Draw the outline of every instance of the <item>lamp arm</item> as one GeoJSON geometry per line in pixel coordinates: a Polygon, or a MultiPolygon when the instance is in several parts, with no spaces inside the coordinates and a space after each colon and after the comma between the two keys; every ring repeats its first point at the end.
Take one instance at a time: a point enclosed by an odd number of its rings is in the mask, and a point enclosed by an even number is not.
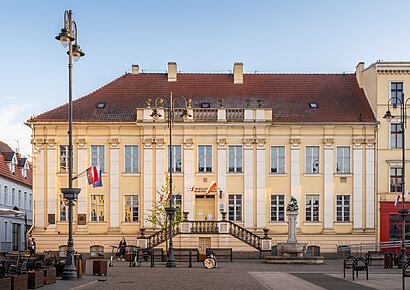
{"type": "Polygon", "coordinates": [[[75,21],[72,21],[72,30],[75,43],[76,44],[77,44],[78,38],[78,33],[77,33],[78,31],[77,26],[75,21]]]}

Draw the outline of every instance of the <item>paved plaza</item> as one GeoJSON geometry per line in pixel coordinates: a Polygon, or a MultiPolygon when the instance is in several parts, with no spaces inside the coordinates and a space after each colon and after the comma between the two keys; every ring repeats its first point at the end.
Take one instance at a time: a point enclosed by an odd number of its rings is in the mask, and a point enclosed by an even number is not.
{"type": "MultiPolygon", "coordinates": [[[[87,270],[83,278],[75,281],[65,281],[59,280],[54,284],[41,288],[45,290],[82,289],[99,289],[103,290],[116,289],[233,289],[317,289],[348,290],[352,289],[363,290],[370,289],[397,290],[402,289],[401,282],[401,269],[385,269],[381,263],[369,267],[369,280],[366,280],[364,272],[359,272],[359,276],[353,283],[351,269],[347,271],[346,278],[343,278],[343,260],[334,260],[326,259],[324,265],[282,265],[266,264],[261,260],[236,260],[232,262],[218,262],[218,268],[211,270],[204,269],[201,263],[193,263],[193,267],[189,268],[187,262],[177,262],[177,268],[166,268],[164,263],[156,263],[154,268],[151,268],[149,263],[142,263],[141,267],[130,267],[128,262],[117,262],[114,267],[108,268],[108,277],[92,276],[92,260],[87,261],[87,270]]],[[[408,278],[408,289],[410,289],[410,278],[408,278]]]]}

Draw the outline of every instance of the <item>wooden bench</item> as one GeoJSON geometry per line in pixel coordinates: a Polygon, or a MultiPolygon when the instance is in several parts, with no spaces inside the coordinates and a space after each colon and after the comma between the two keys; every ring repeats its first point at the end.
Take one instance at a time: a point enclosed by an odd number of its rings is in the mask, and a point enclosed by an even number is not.
{"type": "Polygon", "coordinates": [[[385,253],[381,251],[368,251],[365,256],[366,261],[369,266],[372,266],[372,262],[376,260],[380,260],[384,261],[385,255],[385,253]]]}
{"type": "Polygon", "coordinates": [[[343,269],[344,279],[346,276],[346,269],[351,269],[353,266],[353,262],[354,264],[355,257],[351,256],[347,256],[344,260],[343,265],[343,269]]]}
{"type": "Polygon", "coordinates": [[[208,251],[212,251],[218,261],[223,260],[232,262],[233,261],[233,257],[232,248],[209,248],[205,250],[208,251]]]}
{"type": "Polygon", "coordinates": [[[366,273],[366,280],[368,280],[368,265],[366,259],[365,259],[361,257],[357,257],[359,258],[355,258],[352,267],[352,277],[354,282],[354,274],[356,270],[356,277],[358,277],[358,272],[361,271],[365,271],[366,273]]]}

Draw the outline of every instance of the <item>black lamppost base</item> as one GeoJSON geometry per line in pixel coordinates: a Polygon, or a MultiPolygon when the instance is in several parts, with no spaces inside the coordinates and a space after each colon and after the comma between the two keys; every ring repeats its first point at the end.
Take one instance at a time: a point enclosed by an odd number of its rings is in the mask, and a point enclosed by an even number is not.
{"type": "Polygon", "coordinates": [[[170,231],[169,229],[170,239],[168,253],[167,261],[166,263],[166,267],[173,268],[177,267],[176,266],[176,262],[174,256],[174,251],[172,238],[173,234],[172,221],[173,216],[175,213],[177,209],[171,206],[165,209],[169,216],[170,222],[170,231]]]}
{"type": "Polygon", "coordinates": [[[75,265],[75,263],[74,254],[67,254],[66,264],[65,265],[64,270],[62,274],[62,280],[76,280],[78,279],[77,272],[75,265]]]}
{"type": "MultiPolygon", "coordinates": [[[[404,264],[408,263],[407,262],[406,242],[405,237],[405,233],[402,238],[401,249],[400,258],[398,261],[398,268],[403,268],[404,264]]],[[[404,208],[404,206],[403,204],[403,209],[398,210],[398,212],[402,220],[402,228],[406,229],[405,228],[405,218],[408,216],[409,210],[404,208]]]]}

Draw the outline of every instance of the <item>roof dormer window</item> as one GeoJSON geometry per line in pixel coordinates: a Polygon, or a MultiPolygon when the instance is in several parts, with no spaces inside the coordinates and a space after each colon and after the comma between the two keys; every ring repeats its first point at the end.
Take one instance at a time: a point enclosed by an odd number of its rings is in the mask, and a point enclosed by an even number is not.
{"type": "Polygon", "coordinates": [[[15,164],[13,162],[9,162],[9,164],[8,162],[9,168],[12,174],[16,173],[15,172],[15,164]]]}
{"type": "Polygon", "coordinates": [[[309,102],[309,108],[316,109],[320,108],[319,107],[317,102],[311,101],[313,102],[309,102]]]}

